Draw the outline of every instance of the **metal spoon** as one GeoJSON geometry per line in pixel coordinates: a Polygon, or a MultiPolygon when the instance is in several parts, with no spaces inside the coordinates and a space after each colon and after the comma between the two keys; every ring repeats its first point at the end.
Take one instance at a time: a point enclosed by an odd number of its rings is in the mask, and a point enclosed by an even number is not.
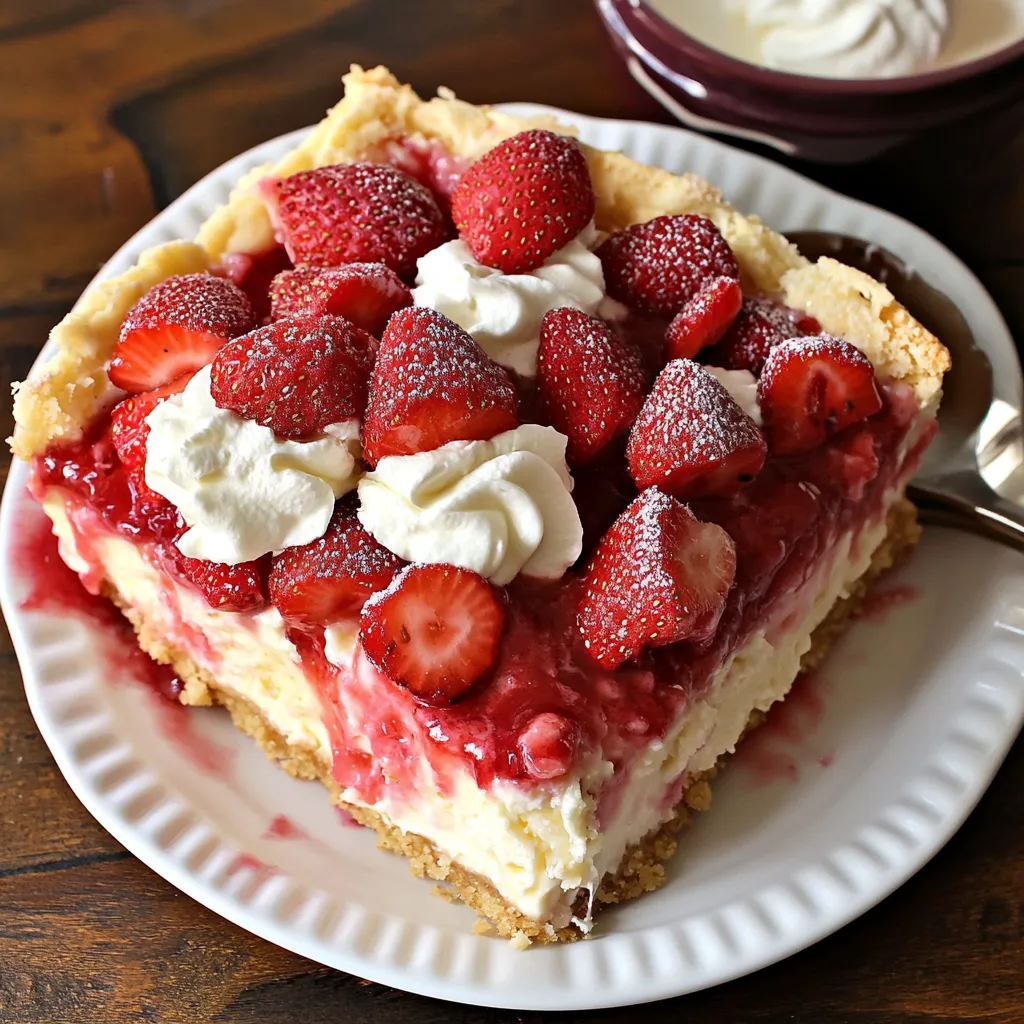
{"type": "Polygon", "coordinates": [[[810,260],[827,255],[867,273],[885,284],[907,309],[946,345],[952,356],[952,368],[946,375],[938,420],[940,429],[908,491],[925,520],[976,532],[1024,549],[1024,438],[1021,409],[993,396],[991,363],[978,346],[966,320],[950,299],[927,283],[898,257],[873,243],[828,232],[798,231],[786,234],[810,260]]]}

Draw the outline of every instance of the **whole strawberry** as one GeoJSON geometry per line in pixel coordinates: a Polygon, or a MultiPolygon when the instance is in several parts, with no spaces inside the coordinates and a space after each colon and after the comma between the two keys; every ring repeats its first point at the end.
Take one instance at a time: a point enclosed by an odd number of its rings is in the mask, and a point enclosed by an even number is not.
{"type": "Polygon", "coordinates": [[[279,437],[300,440],[333,424],[362,417],[366,407],[368,379],[376,341],[338,316],[310,316],[275,321],[225,345],[214,360],[211,375],[211,393],[217,405],[272,429],[279,437]]]}
{"type": "Polygon", "coordinates": [[[543,264],[551,255],[574,239],[593,218],[596,204],[586,156],[576,141],[539,128],[515,134],[486,153],[464,173],[452,196],[452,216],[460,235],[480,262],[509,274],[527,273],[543,264]]]}
{"type": "Polygon", "coordinates": [[[446,240],[447,232],[444,217],[428,189],[393,167],[371,162],[333,165],[297,173],[283,179],[270,179],[261,183],[261,192],[276,222],[292,263],[326,267],[358,262],[383,263],[403,277],[412,278],[417,259],[446,240]]]}
{"type": "Polygon", "coordinates": [[[639,352],[627,341],[618,337],[603,322],[573,308],[559,308],[546,314],[541,325],[538,359],[538,386],[551,424],[568,437],[567,454],[570,461],[581,465],[596,458],[614,437],[629,429],[642,406],[647,382],[639,352]]]}
{"type": "Polygon", "coordinates": [[[425,307],[412,307],[395,312],[384,331],[370,384],[363,436],[364,458],[373,466],[383,457],[432,450],[454,440],[485,440],[518,425],[516,392],[506,371],[489,357],[471,336],[444,315],[425,307]]]}
{"type": "Polygon", "coordinates": [[[715,634],[736,569],[735,544],[719,525],[698,521],[689,508],[652,486],[631,503],[602,538],[584,576],[584,593],[578,608],[578,627],[590,656],[609,670],[637,657],[644,648],[661,646],[683,640],[706,641],[715,634]]]}
{"type": "Polygon", "coordinates": [[[602,263],[608,294],[634,309],[672,319],[712,278],[723,277],[739,280],[739,268],[731,249],[717,227],[706,217],[696,214],[659,216],[647,222],[631,226],[610,236],[596,251],[602,263]]]}

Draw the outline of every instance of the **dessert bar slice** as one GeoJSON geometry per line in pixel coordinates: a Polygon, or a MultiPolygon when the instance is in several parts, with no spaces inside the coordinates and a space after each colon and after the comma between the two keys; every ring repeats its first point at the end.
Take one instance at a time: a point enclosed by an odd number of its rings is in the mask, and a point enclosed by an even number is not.
{"type": "Polygon", "coordinates": [[[131,271],[92,286],[52,335],[57,353],[16,390],[14,453],[32,464],[32,489],[53,523],[63,557],[91,591],[107,593],[134,625],[143,650],[176,668],[183,704],[219,704],[293,776],[322,781],[336,801],[423,875],[446,881],[504,937],[560,941],[588,933],[597,908],[656,888],[688,810],[709,805],[708,779],[749,727],[823,654],[873,577],[916,541],[918,528],[904,489],[933,433],[948,353],[877,281],[826,258],[811,265],[780,234],[729,207],[714,186],[577,144],[569,126],[461,103],[447,92],[425,103],[383,69],[351,69],[344,98],[291,154],[246,176],[192,241],[150,248],[131,271]]]}

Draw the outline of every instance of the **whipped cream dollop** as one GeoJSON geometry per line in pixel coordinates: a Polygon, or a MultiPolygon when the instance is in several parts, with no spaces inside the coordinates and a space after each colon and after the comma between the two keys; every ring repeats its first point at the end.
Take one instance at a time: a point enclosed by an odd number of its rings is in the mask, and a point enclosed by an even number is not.
{"type": "Polygon", "coordinates": [[[758,31],[761,63],[770,68],[802,74],[847,79],[895,77],[910,74],[928,67],[938,58],[949,28],[948,0],[727,0],[728,9],[742,15],[749,27],[758,31]]]}
{"type": "Polygon", "coordinates": [[[757,399],[757,380],[751,372],[745,369],[733,370],[710,366],[704,366],[705,370],[717,379],[745,413],[760,427],[762,423],[760,409],[757,399]]]}
{"type": "Polygon", "coordinates": [[[272,430],[217,406],[210,392],[211,370],[208,366],[196,373],[183,391],[155,407],[145,420],[149,426],[145,472],[146,484],[176,505],[189,528],[176,543],[186,556],[233,564],[254,559],[264,554],[313,541],[327,530],[336,498],[355,486],[358,474],[358,421],[331,425],[322,438],[301,442],[279,439],[272,430]]]}
{"type": "Polygon", "coordinates": [[[541,266],[527,274],[507,274],[479,263],[461,238],[447,242],[418,259],[417,287],[413,291],[414,304],[437,310],[463,327],[494,360],[528,378],[536,375],[540,322],[549,310],[567,306],[611,319],[623,316],[626,309],[605,296],[605,283],[600,259],[591,251],[599,236],[592,223],[579,236],[554,254],[541,266]]]}
{"type": "Polygon", "coordinates": [[[573,482],[565,462],[566,437],[552,428],[528,423],[486,441],[454,441],[429,452],[382,458],[374,471],[363,476],[358,485],[360,522],[380,543],[409,562],[448,563],[475,571],[498,585],[505,585],[519,574],[558,579],[579,556],[582,546],[582,525],[571,493],[573,482]]]}

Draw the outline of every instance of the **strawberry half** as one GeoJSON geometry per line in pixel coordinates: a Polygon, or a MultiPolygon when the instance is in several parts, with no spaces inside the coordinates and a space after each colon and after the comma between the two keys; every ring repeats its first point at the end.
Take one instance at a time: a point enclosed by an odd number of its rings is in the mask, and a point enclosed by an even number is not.
{"type": "Polygon", "coordinates": [[[736,278],[718,277],[706,281],[697,293],[683,307],[670,323],[665,336],[666,355],[668,359],[694,358],[700,350],[718,341],[729,328],[739,313],[743,302],[742,291],[736,278]]]}
{"type": "Polygon", "coordinates": [[[709,219],[696,214],[662,216],[627,228],[610,236],[597,250],[603,268],[607,293],[633,309],[671,319],[697,294],[708,280],[719,277],[739,279],[739,267],[728,243],[709,219]]]}
{"type": "Polygon", "coordinates": [[[733,495],[753,480],[763,467],[767,451],[764,437],[752,419],[740,407],[721,383],[704,369],[690,360],[673,360],[661,372],[632,429],[627,446],[627,457],[632,477],[640,490],[655,486],[679,498],[716,497],[733,495]]]}
{"type": "Polygon", "coordinates": [[[505,610],[495,588],[475,572],[446,564],[410,565],[395,576],[390,586],[367,601],[361,615],[360,643],[369,660],[380,672],[424,702],[450,705],[464,695],[494,665],[505,625],[505,610]]]}
{"type": "Polygon", "coordinates": [[[532,129],[517,134],[492,148],[463,174],[452,196],[452,216],[460,235],[480,262],[508,274],[524,274],[540,266],[546,259],[578,236],[594,216],[596,201],[585,154],[577,141],[540,129],[532,129]]]}
{"type": "Polygon", "coordinates": [[[614,437],[629,429],[642,406],[647,382],[639,352],[600,321],[576,309],[560,308],[546,313],[541,324],[538,358],[538,386],[551,424],[568,437],[567,454],[571,461],[581,465],[597,457],[614,437]]]}
{"type": "Polygon", "coordinates": [[[214,358],[211,375],[211,393],[217,405],[272,429],[280,437],[300,440],[332,424],[362,417],[366,407],[367,384],[375,341],[369,335],[336,316],[308,316],[275,321],[224,346],[214,358]]]}
{"type": "Polygon", "coordinates": [[[387,587],[403,563],[401,559],[378,543],[358,522],[354,503],[344,501],[338,504],[325,535],[307,545],[289,548],[274,556],[268,582],[270,598],[282,615],[300,622],[325,625],[342,618],[357,615],[371,594],[387,587]]]}
{"type": "Polygon", "coordinates": [[[358,262],[384,263],[403,277],[413,276],[417,259],[446,240],[448,232],[443,215],[428,189],[388,164],[354,163],[328,166],[262,182],[261,192],[293,264],[307,263],[320,268],[358,262]]]}
{"type": "Polygon", "coordinates": [[[811,317],[795,314],[782,305],[765,299],[748,298],[743,300],[742,308],[732,325],[716,345],[704,353],[703,359],[707,364],[733,370],[745,369],[759,376],[770,351],[776,345],[790,338],[820,331],[820,325],[811,317]]]}
{"type": "Polygon", "coordinates": [[[256,612],[268,603],[264,591],[263,578],[266,572],[266,559],[235,564],[216,563],[183,555],[173,543],[168,548],[175,570],[201,592],[209,605],[215,609],[233,612],[256,612]]]}
{"type": "Polygon", "coordinates": [[[758,401],[761,409],[764,432],[772,455],[794,454],[811,450],[839,431],[878,412],[882,406],[873,366],[868,358],[852,344],[825,334],[785,341],[772,349],[765,363],[758,386],[758,401]]]}
{"type": "Polygon", "coordinates": [[[291,316],[328,314],[343,317],[356,326],[379,338],[393,312],[413,304],[411,292],[394,271],[382,263],[353,263],[341,267],[322,269],[304,266],[283,272],[274,279],[270,287],[271,319],[276,320],[291,316]]]}
{"type": "Polygon", "coordinates": [[[145,421],[151,411],[168,398],[183,391],[193,374],[186,373],[172,382],[157,389],[128,397],[116,406],[111,413],[111,438],[121,461],[138,493],[147,498],[163,500],[161,496],[152,491],[145,483],[146,444],[150,427],[145,421]]]}
{"type": "Polygon", "coordinates": [[[488,357],[472,337],[447,317],[428,308],[412,307],[395,312],[384,332],[371,380],[363,434],[364,458],[373,465],[386,456],[404,455],[431,450],[455,440],[484,440],[518,426],[516,392],[505,370],[488,357]]]}
{"type": "Polygon", "coordinates": [[[657,647],[683,640],[702,642],[711,638],[718,626],[736,570],[735,546],[727,533],[717,524],[699,522],[687,507],[656,488],[649,488],[629,505],[600,542],[584,576],[584,594],[578,607],[577,624],[591,657],[610,670],[635,657],[646,647],[657,647]]]}
{"type": "Polygon", "coordinates": [[[108,370],[109,378],[115,386],[134,394],[159,388],[186,373],[192,373],[211,362],[219,349],[227,341],[251,330],[256,324],[252,308],[244,293],[230,280],[204,273],[172,277],[151,288],[133,307],[121,326],[120,337],[108,370]]]}

